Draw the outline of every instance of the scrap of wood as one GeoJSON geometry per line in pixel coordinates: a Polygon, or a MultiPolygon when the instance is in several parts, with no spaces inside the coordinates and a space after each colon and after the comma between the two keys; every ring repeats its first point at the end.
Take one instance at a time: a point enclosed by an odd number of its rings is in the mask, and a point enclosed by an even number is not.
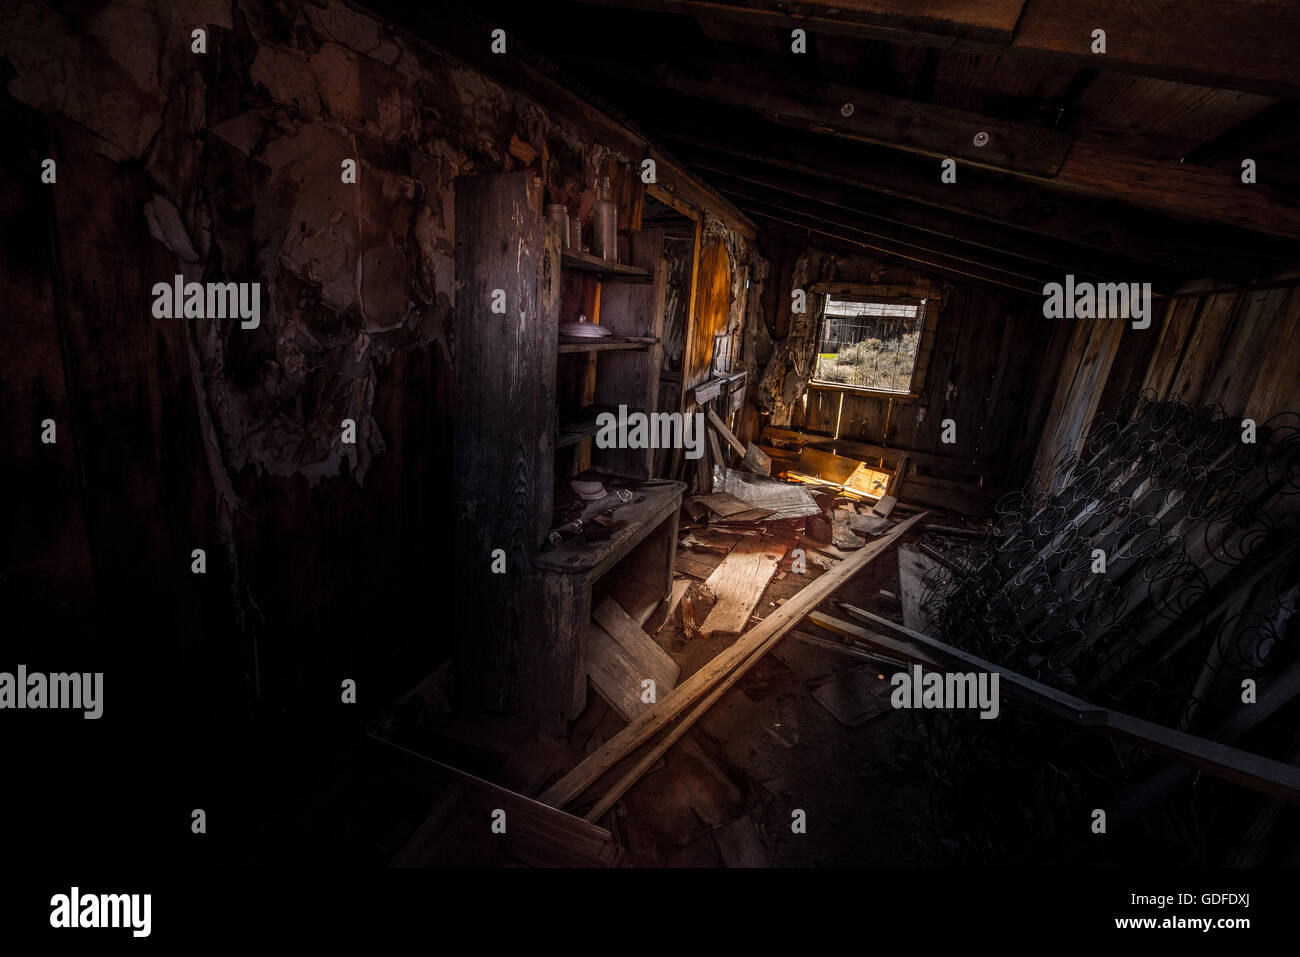
{"type": "Polygon", "coordinates": [[[888,517],[897,504],[897,498],[887,493],[879,498],[872,510],[881,517],[888,517]]]}
{"type": "Polygon", "coordinates": [[[705,580],[712,574],[715,566],[706,562],[700,561],[688,555],[684,555],[679,552],[675,560],[675,566],[677,570],[698,579],[705,580]]]}
{"type": "Polygon", "coordinates": [[[683,629],[684,634],[689,638],[693,638],[698,637],[699,633],[696,621],[693,603],[688,594],[684,595],[681,602],[683,629]]]}
{"type": "Polygon", "coordinates": [[[926,531],[932,531],[940,534],[953,535],[977,538],[983,536],[987,531],[992,530],[994,534],[999,534],[998,530],[989,526],[978,529],[972,529],[955,526],[931,523],[927,523],[921,527],[926,531]]]}
{"type": "Polygon", "coordinates": [[[801,631],[795,630],[790,633],[790,637],[809,645],[848,656],[855,659],[886,665],[905,666],[905,661],[858,644],[836,641],[801,631]]]}
{"type": "Polygon", "coordinates": [[[718,524],[724,524],[727,522],[747,522],[758,521],[774,514],[775,510],[768,508],[754,507],[727,517],[725,522],[718,524]]]}
{"type": "Polygon", "coordinates": [[[704,505],[711,511],[725,518],[740,513],[751,510],[755,507],[752,503],[746,502],[729,493],[723,492],[718,492],[707,495],[695,496],[688,499],[689,502],[704,505]]]}
{"type": "Polygon", "coordinates": [[[604,805],[597,819],[688,729],[690,725],[790,629],[830,594],[886,550],[924,516],[924,512],[902,523],[843,562],[840,566],[814,580],[789,601],[670,692],[543,793],[541,800],[556,807],[571,803],[607,771],[679,715],[698,702],[703,705],[677,724],[649,754],[651,760],[642,759],[608,792],[593,811],[604,805]]]}
{"type": "MultiPolygon", "coordinates": [[[[904,638],[892,644],[895,650],[901,650],[920,663],[970,671],[996,673],[1010,696],[1086,730],[1133,743],[1142,749],[1187,763],[1218,777],[1292,803],[1300,804],[1300,768],[1096,705],[1016,673],[1008,669],[865,610],[846,605],[844,609],[865,620],[887,627],[904,638]]],[[[814,619],[819,626],[875,644],[879,637],[842,621],[815,614],[814,619]]]]}
{"type": "Polygon", "coordinates": [[[761,539],[747,539],[736,545],[705,583],[717,598],[717,602],[701,626],[701,632],[706,635],[716,632],[741,632],[746,626],[755,608],[784,554],[784,548],[773,543],[766,543],[761,539]]]}
{"type": "Polygon", "coordinates": [[[770,457],[755,443],[751,442],[747,444],[746,451],[740,464],[740,468],[759,475],[770,476],[772,462],[770,457]]]}
{"type": "Polygon", "coordinates": [[[656,634],[671,620],[676,609],[689,587],[690,583],[687,579],[678,579],[673,582],[671,591],[668,599],[665,617],[656,630],[656,634]]]}
{"type": "Polygon", "coordinates": [[[876,536],[886,531],[895,523],[883,516],[870,514],[853,514],[848,516],[848,524],[853,532],[876,536]]]}
{"type": "Polygon", "coordinates": [[[885,493],[892,496],[896,499],[900,496],[902,488],[907,477],[907,471],[911,458],[909,454],[901,454],[897,466],[888,483],[885,493]]]}
{"type": "Polygon", "coordinates": [[[681,545],[696,551],[719,555],[725,555],[731,550],[732,544],[713,541],[707,541],[692,531],[680,541],[681,545]]]}
{"type": "Polygon", "coordinates": [[[594,611],[593,618],[637,663],[642,678],[653,677],[660,689],[674,685],[681,669],[668,654],[611,598],[607,597],[594,611]]]}
{"type": "Polygon", "coordinates": [[[921,551],[908,546],[900,546],[898,557],[900,588],[903,617],[905,626],[918,630],[924,628],[926,623],[921,613],[923,590],[923,579],[935,566],[935,562],[921,551]]]}
{"type": "Polygon", "coordinates": [[[706,407],[706,413],[709,422],[721,437],[742,457],[747,454],[747,448],[730,430],[718,415],[712,409],[706,407]]]}
{"type": "Polygon", "coordinates": [[[849,521],[833,513],[832,522],[832,546],[842,551],[852,551],[861,548],[864,544],[863,540],[853,533],[849,521]]]}

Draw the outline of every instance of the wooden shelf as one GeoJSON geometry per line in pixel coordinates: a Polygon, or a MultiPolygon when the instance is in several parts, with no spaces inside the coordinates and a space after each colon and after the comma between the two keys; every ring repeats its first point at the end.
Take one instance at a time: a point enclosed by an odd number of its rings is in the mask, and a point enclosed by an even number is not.
{"type": "MultiPolygon", "coordinates": [[[[613,406],[597,406],[589,407],[587,417],[559,425],[555,446],[557,449],[576,444],[587,438],[594,437],[600,429],[597,423],[599,415],[606,412],[618,415],[618,408],[613,406]]],[[[628,408],[628,414],[644,413],[645,409],[635,408],[628,408]]]]}
{"type": "Polygon", "coordinates": [[[559,337],[558,354],[586,352],[595,352],[615,350],[645,350],[658,343],[658,339],[646,342],[644,337],[640,339],[632,339],[616,336],[593,338],[567,337],[562,335],[559,337]]]}
{"type": "Polygon", "coordinates": [[[685,482],[664,482],[632,488],[634,500],[625,505],[613,494],[587,505],[582,516],[584,520],[611,508],[615,508],[612,518],[625,520],[627,525],[613,533],[608,540],[590,543],[578,536],[568,540],[559,548],[546,548],[533,559],[535,567],[549,571],[595,578],[612,566],[680,507],[685,482]]]}
{"type": "Polygon", "coordinates": [[[576,444],[587,438],[594,437],[599,429],[594,419],[589,422],[570,425],[559,430],[555,444],[556,449],[562,448],[576,444]]]}
{"type": "Polygon", "coordinates": [[[561,249],[561,267],[595,274],[604,282],[651,283],[654,275],[648,270],[629,265],[609,261],[593,255],[572,249],[561,249]]]}

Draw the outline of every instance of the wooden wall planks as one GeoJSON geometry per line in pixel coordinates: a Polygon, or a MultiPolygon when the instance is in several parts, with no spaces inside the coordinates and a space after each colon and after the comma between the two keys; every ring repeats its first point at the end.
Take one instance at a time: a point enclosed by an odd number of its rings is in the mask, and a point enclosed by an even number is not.
{"type": "Polygon", "coordinates": [[[793,428],[851,440],[944,455],[957,460],[1023,468],[1032,454],[1037,434],[1047,414],[1047,404],[1034,401],[1042,383],[1050,390],[1066,343],[1059,341],[1060,324],[1042,319],[1040,301],[985,288],[953,286],[943,300],[935,327],[925,383],[918,395],[883,396],[812,386],[792,421],[793,428]],[[956,423],[956,443],[941,442],[942,422],[950,417],[956,423]]]}
{"type": "Polygon", "coordinates": [[[1036,467],[1048,465],[1065,445],[1081,443],[1103,392],[1108,401],[1134,386],[1195,405],[1219,406],[1228,417],[1250,417],[1261,423],[1282,412],[1300,411],[1300,383],[1290,346],[1300,334],[1300,287],[1287,287],[1226,292],[1172,299],[1162,306],[1162,318],[1148,330],[1136,330],[1119,321],[1076,321],[1036,460],[1036,467]],[[1156,336],[1147,362],[1130,363],[1116,359],[1119,349],[1142,348],[1141,336],[1156,336]]]}

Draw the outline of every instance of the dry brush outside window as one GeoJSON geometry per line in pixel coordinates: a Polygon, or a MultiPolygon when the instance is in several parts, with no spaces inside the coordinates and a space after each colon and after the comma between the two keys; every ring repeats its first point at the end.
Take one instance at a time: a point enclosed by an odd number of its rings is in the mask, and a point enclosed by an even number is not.
{"type": "Polygon", "coordinates": [[[831,298],[827,303],[813,382],[840,385],[868,390],[905,393],[909,391],[916,363],[924,318],[925,303],[895,303],[831,298]]]}

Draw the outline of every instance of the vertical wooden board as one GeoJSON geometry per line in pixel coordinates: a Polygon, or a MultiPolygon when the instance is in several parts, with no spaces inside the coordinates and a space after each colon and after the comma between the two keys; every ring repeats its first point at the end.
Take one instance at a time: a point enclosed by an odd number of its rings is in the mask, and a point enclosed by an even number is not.
{"type": "Polygon", "coordinates": [[[1290,294],[1280,308],[1280,314],[1270,321],[1264,333],[1275,345],[1267,353],[1259,366],[1254,387],[1243,411],[1261,424],[1277,414],[1287,411],[1300,411],[1300,377],[1297,373],[1296,360],[1291,345],[1300,341],[1300,287],[1290,289],[1290,294]]]}
{"type": "Polygon", "coordinates": [[[746,629],[756,606],[785,552],[784,547],[773,543],[765,543],[759,538],[746,538],[737,544],[704,584],[718,599],[700,629],[704,633],[738,633],[746,629]]]}
{"type": "Polygon", "coordinates": [[[1060,376],[1066,373],[1065,355],[1072,338],[1072,329],[1066,322],[1050,323],[1047,341],[1041,353],[1037,370],[1026,382],[1033,384],[1029,387],[1028,400],[1022,419],[1017,415],[1016,421],[1023,421],[1025,427],[1017,435],[1009,451],[1004,474],[1008,476],[1020,476],[1030,469],[1038,449],[1040,438],[1050,426],[1048,414],[1055,396],[1055,389],[1060,376]]]}
{"type": "Polygon", "coordinates": [[[1225,293],[1209,296],[1203,304],[1191,335],[1176,368],[1169,395],[1191,404],[1199,403],[1223,353],[1223,348],[1231,332],[1234,314],[1245,308],[1247,293],[1225,293]]]}
{"type": "Polygon", "coordinates": [[[684,366],[683,387],[690,389],[708,379],[714,336],[725,330],[730,312],[731,280],[731,264],[725,246],[717,241],[703,251],[700,264],[695,314],[690,337],[687,346],[687,361],[684,366]]]}
{"type": "Polygon", "coordinates": [[[898,566],[899,572],[900,594],[904,623],[908,628],[923,632],[927,631],[926,622],[922,615],[923,579],[935,564],[934,560],[916,548],[903,544],[899,549],[898,566]]]}
{"type": "Polygon", "coordinates": [[[1258,382],[1259,373],[1269,355],[1287,347],[1278,337],[1287,300],[1293,292],[1288,287],[1245,293],[1247,302],[1244,310],[1233,324],[1211,378],[1202,395],[1202,402],[1221,405],[1228,415],[1243,415],[1248,400],[1258,382]]]}
{"type": "Polygon", "coordinates": [[[533,173],[460,177],[456,183],[456,411],[453,464],[460,627],[464,636],[462,666],[470,701],[479,706],[555,714],[568,701],[563,678],[577,666],[562,662],[522,664],[522,656],[570,655],[573,648],[547,648],[524,637],[530,615],[531,557],[542,542],[550,519],[557,336],[558,236],[545,230],[531,200],[533,173]],[[490,307],[494,289],[505,290],[507,313],[493,313],[490,307]],[[491,574],[492,554],[503,549],[509,574],[491,574]]]}
{"type": "Polygon", "coordinates": [[[1189,341],[1203,302],[1203,297],[1191,296],[1170,301],[1167,307],[1165,319],[1155,351],[1150,361],[1142,384],[1144,389],[1151,389],[1158,396],[1163,396],[1169,391],[1185,349],[1189,341]]]}

